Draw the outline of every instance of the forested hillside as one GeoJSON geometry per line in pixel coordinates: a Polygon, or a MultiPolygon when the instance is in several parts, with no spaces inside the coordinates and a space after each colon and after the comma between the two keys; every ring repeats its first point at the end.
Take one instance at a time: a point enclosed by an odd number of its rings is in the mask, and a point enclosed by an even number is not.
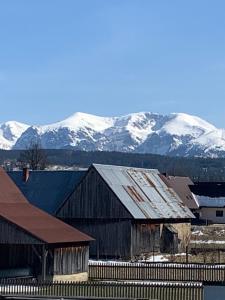
{"type": "MultiPolygon", "coordinates": [[[[87,167],[94,163],[110,164],[149,168],[157,168],[161,172],[165,172],[171,175],[189,176],[196,181],[200,180],[203,181],[225,181],[225,158],[215,159],[191,158],[172,157],[148,154],[119,153],[121,152],[90,152],[67,150],[46,150],[47,162],[51,165],[75,166],[83,167],[87,167]]],[[[7,162],[11,162],[16,163],[20,156],[21,151],[10,151],[0,150],[0,162],[2,166],[7,162]]]]}

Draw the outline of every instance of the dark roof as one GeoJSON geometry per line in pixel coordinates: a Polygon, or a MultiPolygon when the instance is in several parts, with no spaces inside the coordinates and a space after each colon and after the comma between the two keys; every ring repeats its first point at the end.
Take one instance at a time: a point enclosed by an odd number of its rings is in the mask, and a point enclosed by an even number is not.
{"type": "Polygon", "coordinates": [[[23,179],[23,171],[11,171],[7,173],[24,195],[30,203],[51,214],[55,214],[56,211],[69,196],[74,190],[86,172],[87,171],[29,171],[29,177],[26,183],[23,179]]]}
{"type": "Polygon", "coordinates": [[[198,207],[198,202],[195,196],[192,192],[190,188],[190,187],[194,185],[194,184],[189,177],[171,176],[167,176],[161,175],[161,177],[167,185],[173,189],[179,196],[182,200],[185,205],[191,209],[197,209],[198,207]]]}
{"type": "Polygon", "coordinates": [[[89,237],[89,236],[70,226],[32,205],[27,201],[22,194],[2,168],[0,168],[0,193],[1,197],[0,206],[0,217],[5,219],[22,229],[29,234],[46,243],[53,244],[64,243],[68,243],[87,242],[93,239],[89,237]]]}
{"type": "Polygon", "coordinates": [[[197,182],[192,186],[190,187],[193,193],[195,194],[198,201],[200,207],[215,207],[213,208],[220,207],[225,207],[225,182],[197,182]]]}
{"type": "Polygon", "coordinates": [[[135,219],[187,219],[194,218],[193,214],[171,187],[170,187],[161,179],[159,171],[155,169],[148,169],[118,166],[94,164],[92,166],[97,171],[117,197],[135,219]]]}
{"type": "Polygon", "coordinates": [[[225,182],[197,182],[192,186],[190,187],[193,193],[200,196],[204,196],[214,198],[221,197],[225,197],[225,182]]]}

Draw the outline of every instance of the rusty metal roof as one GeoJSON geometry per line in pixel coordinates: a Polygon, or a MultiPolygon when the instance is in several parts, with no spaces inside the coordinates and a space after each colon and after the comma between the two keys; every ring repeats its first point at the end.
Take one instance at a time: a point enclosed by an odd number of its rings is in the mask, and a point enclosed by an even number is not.
{"type": "Polygon", "coordinates": [[[160,177],[159,171],[154,169],[147,169],[118,166],[93,164],[93,166],[105,181],[134,218],[139,219],[184,219],[195,218],[187,206],[185,206],[180,198],[171,187],[168,187],[160,177]]]}
{"type": "Polygon", "coordinates": [[[193,186],[194,184],[189,177],[173,176],[168,176],[160,175],[160,176],[164,182],[176,192],[186,206],[191,209],[196,209],[199,207],[197,198],[196,197],[192,192],[190,188],[190,186],[193,186]]]}
{"type": "Polygon", "coordinates": [[[76,229],[68,225],[43,211],[29,203],[28,202],[13,182],[4,171],[3,169],[0,169],[0,217],[5,219],[22,229],[29,234],[35,237],[39,240],[45,243],[51,244],[64,243],[68,243],[87,242],[92,240],[92,238],[76,229]]]}
{"type": "Polygon", "coordinates": [[[28,203],[28,201],[25,197],[21,192],[20,190],[13,182],[2,168],[0,166],[0,204],[5,203],[28,203]]]}

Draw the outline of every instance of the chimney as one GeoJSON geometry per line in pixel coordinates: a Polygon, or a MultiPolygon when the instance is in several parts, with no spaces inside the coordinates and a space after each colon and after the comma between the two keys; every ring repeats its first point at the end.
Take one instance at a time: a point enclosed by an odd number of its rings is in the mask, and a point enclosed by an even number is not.
{"type": "Polygon", "coordinates": [[[28,167],[24,167],[23,170],[23,176],[22,174],[23,178],[23,182],[27,182],[29,178],[29,168],[28,167]]]}
{"type": "Polygon", "coordinates": [[[167,178],[169,178],[169,174],[166,172],[164,172],[161,174],[167,178]]]}

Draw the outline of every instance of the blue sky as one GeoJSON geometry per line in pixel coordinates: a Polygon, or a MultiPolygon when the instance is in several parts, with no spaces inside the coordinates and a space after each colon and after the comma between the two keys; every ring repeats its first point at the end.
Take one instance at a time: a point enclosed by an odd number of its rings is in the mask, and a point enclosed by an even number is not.
{"type": "Polygon", "coordinates": [[[150,111],[162,113],[183,112],[194,114],[206,119],[219,127],[225,127],[225,20],[224,15],[225,1],[190,0],[186,1],[166,0],[18,0],[0,0],[0,101],[1,107],[0,122],[13,119],[29,123],[38,124],[50,123],[64,118],[77,111],[109,116],[141,111],[150,111]]]}

